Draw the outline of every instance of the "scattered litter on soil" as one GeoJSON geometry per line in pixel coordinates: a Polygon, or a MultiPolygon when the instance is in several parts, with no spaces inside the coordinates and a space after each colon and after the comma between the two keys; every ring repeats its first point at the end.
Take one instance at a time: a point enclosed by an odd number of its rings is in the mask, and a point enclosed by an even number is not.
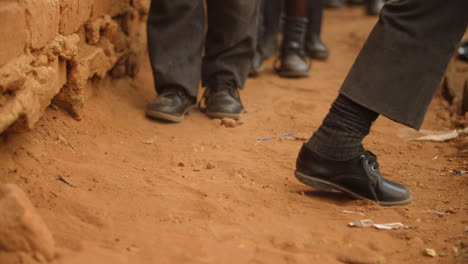
{"type": "Polygon", "coordinates": [[[276,136],[267,137],[263,138],[258,138],[257,140],[261,141],[265,141],[275,138],[283,137],[287,137],[291,136],[295,134],[295,132],[291,132],[293,133],[286,133],[280,134],[276,136]]]}
{"type": "Polygon", "coordinates": [[[408,229],[409,227],[403,224],[398,222],[396,223],[376,224],[371,220],[369,219],[365,219],[363,220],[359,220],[348,223],[348,226],[353,227],[371,227],[371,226],[377,229],[384,230],[404,229],[408,229]]]}
{"type": "Polygon", "coordinates": [[[154,144],[157,137],[155,136],[152,137],[148,139],[143,141],[144,144],[154,144]]]}
{"type": "Polygon", "coordinates": [[[454,139],[458,137],[459,135],[468,133],[468,127],[464,129],[459,129],[451,131],[442,131],[422,130],[418,131],[408,128],[401,128],[398,134],[400,138],[407,140],[422,141],[431,141],[442,142],[454,139]]]}
{"type": "Polygon", "coordinates": [[[468,171],[462,170],[449,170],[449,172],[453,175],[463,175],[468,174],[468,171]]]}
{"type": "Polygon", "coordinates": [[[424,211],[420,213],[431,213],[436,214],[440,216],[444,216],[448,214],[449,214],[449,213],[437,211],[424,211]]]}
{"type": "Polygon", "coordinates": [[[375,224],[372,226],[378,229],[385,230],[403,229],[407,229],[410,228],[410,227],[398,222],[397,223],[393,223],[379,224],[375,224]]]}
{"type": "Polygon", "coordinates": [[[429,248],[425,248],[424,251],[424,253],[426,256],[435,257],[437,256],[437,254],[436,250],[429,248]]]}
{"type": "Polygon", "coordinates": [[[366,216],[364,213],[352,211],[343,210],[339,212],[342,212],[340,213],[351,214],[355,214],[363,216],[366,216]]]}
{"type": "Polygon", "coordinates": [[[366,219],[362,220],[358,220],[348,223],[348,226],[353,227],[369,227],[373,225],[375,223],[371,220],[369,219],[366,219]]]}
{"type": "Polygon", "coordinates": [[[70,180],[65,178],[66,177],[60,176],[56,178],[58,179],[57,180],[61,181],[68,185],[72,187],[77,188],[70,180]]]}

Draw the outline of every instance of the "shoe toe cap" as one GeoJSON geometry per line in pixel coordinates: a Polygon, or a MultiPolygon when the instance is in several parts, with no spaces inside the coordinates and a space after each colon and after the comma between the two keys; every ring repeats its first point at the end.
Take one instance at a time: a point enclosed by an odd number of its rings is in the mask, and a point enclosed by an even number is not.
{"type": "Polygon", "coordinates": [[[404,186],[401,184],[385,179],[384,179],[381,186],[380,190],[380,194],[379,201],[385,202],[396,203],[400,202],[404,203],[405,202],[409,202],[411,199],[411,194],[409,190],[404,186]]]}

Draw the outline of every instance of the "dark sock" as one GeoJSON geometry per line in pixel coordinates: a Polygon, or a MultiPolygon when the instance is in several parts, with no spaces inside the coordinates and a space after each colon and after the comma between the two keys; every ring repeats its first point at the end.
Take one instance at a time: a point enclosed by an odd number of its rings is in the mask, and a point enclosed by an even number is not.
{"type": "Polygon", "coordinates": [[[379,114],[354,102],[345,96],[340,94],[333,103],[329,111],[322,124],[305,145],[309,148],[329,158],[337,160],[347,160],[356,157],[364,151],[362,144],[362,140],[369,132],[372,124],[379,114]]]}

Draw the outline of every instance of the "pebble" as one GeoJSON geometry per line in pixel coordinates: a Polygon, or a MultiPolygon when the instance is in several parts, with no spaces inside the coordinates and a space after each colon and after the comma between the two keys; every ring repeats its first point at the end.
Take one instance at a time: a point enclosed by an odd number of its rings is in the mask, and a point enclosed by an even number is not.
{"type": "Polygon", "coordinates": [[[224,125],[224,127],[231,128],[235,127],[239,125],[241,125],[236,120],[229,118],[222,118],[221,121],[221,125],[224,125]]]}

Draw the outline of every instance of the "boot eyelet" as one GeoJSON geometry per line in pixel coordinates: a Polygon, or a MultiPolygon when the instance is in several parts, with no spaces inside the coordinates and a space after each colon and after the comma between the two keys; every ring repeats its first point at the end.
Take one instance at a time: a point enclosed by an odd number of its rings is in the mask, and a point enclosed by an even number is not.
{"type": "Polygon", "coordinates": [[[374,171],[376,171],[376,167],[374,166],[373,166],[370,168],[374,171]]]}
{"type": "Polygon", "coordinates": [[[367,160],[366,159],[366,164],[369,165],[370,165],[369,161],[367,160]]]}

